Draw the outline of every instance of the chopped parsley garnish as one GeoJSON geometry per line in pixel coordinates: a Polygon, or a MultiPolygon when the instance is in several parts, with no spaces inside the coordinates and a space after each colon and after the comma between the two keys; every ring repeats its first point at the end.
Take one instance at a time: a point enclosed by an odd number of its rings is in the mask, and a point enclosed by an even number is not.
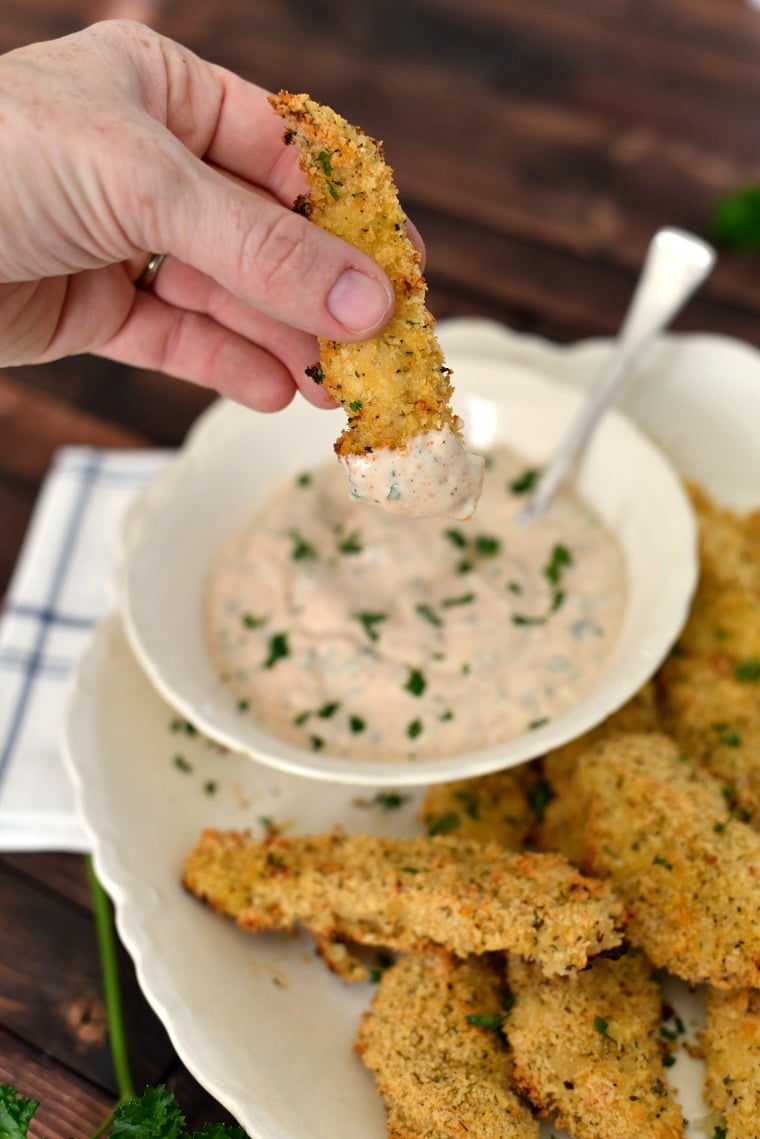
{"type": "Polygon", "coordinates": [[[461,820],[459,814],[455,812],[453,812],[440,816],[428,816],[426,819],[428,836],[432,836],[449,833],[459,827],[461,820]]]}
{"type": "Polygon", "coordinates": [[[559,583],[563,570],[573,565],[573,559],[571,554],[567,547],[561,544],[556,544],[553,548],[550,558],[544,570],[544,575],[551,584],[556,585],[559,583]]]}
{"type": "Polygon", "coordinates": [[[478,554],[482,556],[492,556],[498,553],[501,548],[501,540],[493,536],[483,534],[478,536],[475,540],[475,549],[478,554]]]}
{"type": "Polygon", "coordinates": [[[316,735],[310,735],[310,743],[313,751],[317,751],[321,750],[324,746],[324,742],[323,738],[316,735]]]}
{"type": "Polygon", "coordinates": [[[408,677],[404,689],[414,696],[419,697],[423,694],[427,686],[427,682],[423,673],[417,668],[410,667],[408,670],[408,677]]]}
{"type": "Polygon", "coordinates": [[[340,707],[340,703],[336,701],[330,702],[323,705],[317,712],[318,717],[324,719],[331,718],[340,707]]]}
{"type": "Polygon", "coordinates": [[[363,548],[361,541],[361,535],[359,530],[354,530],[349,533],[344,535],[339,532],[337,547],[339,552],[343,554],[356,554],[362,552],[363,548]]]}
{"type": "Polygon", "coordinates": [[[504,1014],[493,1015],[481,1014],[467,1014],[466,1019],[468,1024],[490,1030],[500,1030],[504,1022],[504,1014]]]}
{"type": "Polygon", "coordinates": [[[371,983],[375,984],[379,983],[383,974],[394,962],[393,958],[389,953],[381,952],[376,956],[374,965],[370,971],[369,979],[371,983]]]}
{"type": "Polygon", "coordinates": [[[381,791],[376,793],[372,800],[372,805],[376,805],[385,811],[391,811],[399,809],[402,806],[410,799],[411,795],[393,791],[381,791]]]}
{"type": "Polygon", "coordinates": [[[735,663],[733,667],[733,675],[736,680],[742,683],[750,683],[760,681],[760,658],[756,657],[749,657],[742,661],[735,663]]]}
{"type": "Polygon", "coordinates": [[[464,605],[472,603],[475,599],[475,595],[472,591],[458,596],[443,599],[440,605],[444,608],[450,608],[464,605]]]}
{"type": "Polygon", "coordinates": [[[742,743],[742,737],[740,733],[730,728],[729,724],[723,723],[717,723],[712,726],[718,735],[718,742],[723,745],[730,747],[740,747],[742,743]]]}
{"type": "Polygon", "coordinates": [[[663,1065],[667,1068],[672,1067],[676,1062],[676,1057],[671,1053],[665,1053],[662,1060],[663,1065]]]}
{"type": "Polygon", "coordinates": [[[467,540],[464,534],[460,530],[454,529],[449,529],[445,531],[445,536],[456,546],[460,548],[466,548],[467,544],[467,540]]]}
{"type": "Polygon", "coordinates": [[[325,378],[323,369],[318,363],[305,368],[305,374],[310,377],[315,384],[319,385],[323,384],[325,378]]]}
{"type": "Polygon", "coordinates": [[[310,472],[303,472],[297,476],[296,483],[298,487],[305,488],[311,486],[313,481],[313,477],[310,472]]]}
{"type": "Polygon", "coordinates": [[[360,411],[363,407],[363,400],[354,400],[349,403],[349,407],[352,412],[356,412],[360,411]]]}
{"type": "Polygon", "coordinates": [[[250,700],[243,698],[238,700],[236,706],[238,711],[242,713],[248,711],[250,708],[250,700]]]}
{"type": "Polygon", "coordinates": [[[317,161],[321,167],[325,176],[327,187],[330,194],[335,200],[339,200],[339,193],[332,179],[332,167],[329,154],[325,151],[320,151],[317,156],[317,161]]]}
{"type": "Polygon", "coordinates": [[[291,554],[292,560],[312,560],[317,558],[317,552],[314,546],[307,540],[296,530],[291,530],[289,535],[293,543],[291,554]]]}
{"type": "Polygon", "coordinates": [[[480,818],[479,807],[477,801],[471,792],[464,790],[459,790],[454,792],[454,798],[458,799],[462,804],[465,814],[475,822],[480,818]]]}
{"type": "Polygon", "coordinates": [[[257,616],[249,612],[245,612],[241,614],[241,622],[244,628],[249,629],[253,629],[258,628],[266,624],[267,618],[263,617],[257,616]]]}
{"type": "Polygon", "coordinates": [[[525,494],[531,491],[536,484],[540,473],[538,469],[532,468],[528,468],[519,476],[515,480],[508,484],[508,488],[511,493],[517,495],[525,494]]]}
{"type": "Polygon", "coordinates": [[[352,615],[360,622],[365,633],[371,641],[376,642],[380,639],[376,626],[387,619],[387,614],[380,612],[363,611],[352,615]]]}
{"type": "Polygon", "coordinates": [[[270,669],[280,660],[290,656],[290,651],[287,633],[277,633],[270,638],[269,645],[269,653],[262,667],[266,669],[270,669]]]}
{"type": "Polygon", "coordinates": [[[724,248],[744,252],[760,251],[760,184],[755,184],[734,190],[719,199],[713,210],[710,226],[711,239],[718,245],[724,248]]]}
{"type": "Polygon", "coordinates": [[[549,722],[549,717],[544,716],[535,719],[529,722],[528,726],[528,730],[536,730],[545,725],[549,722]]]}
{"type": "Polygon", "coordinates": [[[442,620],[430,605],[426,603],[420,603],[415,606],[415,612],[429,622],[431,625],[439,627],[443,624],[442,620]]]}
{"type": "Polygon", "coordinates": [[[600,1016],[595,1016],[594,1021],[594,1026],[599,1034],[603,1036],[607,1036],[608,1026],[608,1021],[600,1016]]]}
{"type": "Polygon", "coordinates": [[[407,734],[410,739],[416,739],[422,734],[423,728],[422,720],[416,719],[409,724],[407,730],[407,734]]]}
{"type": "Polygon", "coordinates": [[[218,789],[218,781],[209,779],[204,782],[203,788],[205,793],[210,796],[215,794],[218,789]]]}
{"type": "Polygon", "coordinates": [[[183,755],[175,755],[173,762],[176,768],[184,773],[190,773],[194,770],[192,765],[183,755]]]}
{"type": "Polygon", "coordinates": [[[527,796],[528,803],[535,816],[539,821],[543,821],[546,809],[552,800],[557,796],[551,784],[546,778],[540,778],[530,790],[527,796]]]}
{"type": "Polygon", "coordinates": [[[671,871],[673,870],[673,864],[663,857],[658,855],[653,858],[653,865],[656,865],[668,870],[671,871]]]}
{"type": "Polygon", "coordinates": [[[366,728],[366,722],[360,717],[352,714],[349,718],[349,727],[352,733],[357,734],[365,730],[366,728]]]}

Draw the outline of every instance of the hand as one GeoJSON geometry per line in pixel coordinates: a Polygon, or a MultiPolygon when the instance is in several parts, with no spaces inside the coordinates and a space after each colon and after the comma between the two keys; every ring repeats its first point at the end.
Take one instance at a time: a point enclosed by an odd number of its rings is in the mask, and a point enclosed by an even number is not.
{"type": "Polygon", "coordinates": [[[0,167],[6,170],[0,202],[0,366],[42,362],[87,351],[200,383],[262,411],[284,408],[299,386],[316,405],[324,402],[319,388],[304,374],[318,355],[316,336],[353,342],[377,334],[392,316],[393,291],[380,266],[356,249],[290,210],[305,186],[293,148],[284,146],[282,124],[266,102],[268,93],[138,24],[111,20],[66,38],[19,49],[0,58],[0,167]],[[151,251],[169,254],[150,292],[134,287],[151,251]]]}

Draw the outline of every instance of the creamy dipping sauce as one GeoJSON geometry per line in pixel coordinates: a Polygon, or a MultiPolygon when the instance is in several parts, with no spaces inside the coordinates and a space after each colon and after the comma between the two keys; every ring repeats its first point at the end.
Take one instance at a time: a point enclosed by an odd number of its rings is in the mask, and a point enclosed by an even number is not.
{"type": "Polygon", "coordinates": [[[225,545],[212,570],[207,593],[207,639],[214,666],[235,697],[242,715],[250,714],[275,734],[300,745],[339,756],[394,760],[444,756],[503,743],[569,709],[587,692],[604,665],[621,623],[625,599],[624,560],[613,538],[586,507],[568,493],[560,493],[546,513],[527,527],[516,520],[534,475],[520,459],[499,448],[489,458],[477,516],[464,524],[391,515],[351,501],[338,463],[300,474],[272,495],[241,532],[225,545]]]}
{"type": "Polygon", "coordinates": [[[366,454],[340,456],[348,476],[350,493],[353,498],[371,503],[393,513],[425,518],[446,517],[462,520],[469,519],[473,514],[482,490],[484,467],[482,456],[467,452],[460,438],[449,429],[422,433],[412,438],[403,449],[380,448],[366,454]]]}

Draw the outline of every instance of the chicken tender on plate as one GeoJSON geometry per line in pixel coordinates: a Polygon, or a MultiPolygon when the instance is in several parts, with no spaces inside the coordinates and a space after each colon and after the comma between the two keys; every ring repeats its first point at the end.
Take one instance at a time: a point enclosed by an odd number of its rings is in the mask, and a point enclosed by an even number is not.
{"type": "Polygon", "coordinates": [[[482,841],[494,841],[511,850],[522,849],[535,823],[535,812],[531,804],[531,797],[540,778],[540,772],[537,764],[526,764],[476,778],[435,785],[428,789],[420,811],[420,815],[430,834],[453,833],[458,837],[473,838],[482,841]]]}
{"type": "Polygon", "coordinates": [[[710,989],[707,996],[707,1018],[702,1040],[707,1071],[705,1089],[707,1101],[725,1118],[725,1129],[721,1134],[727,1139],[760,1139],[760,994],[759,990],[745,989],[734,992],[722,992],[710,989]]]}
{"type": "Polygon", "coordinates": [[[440,954],[404,955],[384,973],[371,1007],[361,1023],[356,1048],[366,1066],[373,1072],[388,1113],[388,1133],[391,1139],[495,1139],[538,1139],[538,1123],[513,1090],[510,1074],[512,1062],[499,1029],[503,1019],[505,986],[502,962],[484,958],[453,959],[440,954]]]}
{"type": "Polygon", "coordinates": [[[666,1083],[658,1031],[662,1018],[662,1000],[658,983],[652,977],[652,966],[643,955],[633,950],[618,960],[595,958],[586,970],[569,977],[545,978],[534,964],[514,958],[509,959],[508,978],[514,1003],[503,1024],[514,1058],[514,1078],[518,1088],[543,1115],[556,1117],[557,1125],[568,1129],[575,1139],[679,1139],[683,1134],[682,1114],[666,1083]]]}
{"type": "Polygon", "coordinates": [[[420,256],[408,238],[391,168],[385,162],[381,144],[308,95],[283,92],[270,98],[271,105],[287,124],[286,140],[295,144],[310,190],[295,206],[314,223],[340,236],[374,259],[386,271],[394,290],[396,306],[391,322],[377,338],[351,344],[321,339],[319,362],[308,373],[345,409],[349,422],[334,448],[347,471],[352,495],[403,514],[468,518],[473,512],[483,483],[483,459],[465,452],[461,437],[461,423],[451,408],[451,377],[434,332],[435,321],[426,306],[426,284],[420,269],[420,256]]]}
{"type": "Polygon", "coordinates": [[[434,944],[460,956],[506,949],[538,962],[547,974],[561,974],[584,967],[591,955],[618,947],[622,940],[616,925],[621,909],[609,886],[582,875],[560,855],[507,852],[500,845],[444,836],[393,840],[368,835],[348,836],[339,831],[319,836],[279,837],[259,843],[242,833],[207,830],[185,862],[184,884],[194,894],[250,930],[290,930],[301,924],[315,936],[328,962],[350,980],[362,976],[352,960],[343,968],[332,947],[345,941],[400,950],[423,950],[434,944]]]}
{"type": "MultiPolygon", "coordinates": [[[[760,987],[760,834],[737,817],[723,786],[687,759],[674,741],[662,734],[620,735],[592,746],[578,761],[568,794],[572,797],[571,817],[582,824],[583,867],[609,882],[626,907],[626,937],[646,952],[653,963],[692,983],[708,982],[719,988],[760,987]]],[[[565,795],[554,800],[546,810],[550,832],[561,844],[564,831],[562,814],[565,795]]],[[[570,840],[573,851],[577,850],[577,835],[570,840]]]]}

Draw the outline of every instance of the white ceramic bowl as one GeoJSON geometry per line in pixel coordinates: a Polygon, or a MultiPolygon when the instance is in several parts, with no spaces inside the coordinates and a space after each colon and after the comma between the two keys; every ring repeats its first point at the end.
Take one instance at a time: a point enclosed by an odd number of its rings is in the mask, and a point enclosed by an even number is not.
{"type": "MultiPolygon", "coordinates": [[[[319,779],[376,786],[426,784],[489,772],[522,762],[583,733],[624,703],[653,673],[675,640],[685,620],[697,575],[695,522],[680,480],[667,459],[628,419],[614,412],[606,416],[579,466],[574,488],[616,536],[624,554],[628,583],[627,606],[620,634],[596,687],[569,711],[509,742],[456,756],[388,762],[349,759],[299,747],[283,741],[237,710],[237,702],[213,670],[206,650],[202,618],[205,588],[211,561],[222,543],[246,520],[270,491],[300,470],[327,460],[340,425],[338,415],[319,411],[299,399],[285,411],[269,418],[223,402],[214,405],[194,428],[180,454],[140,498],[126,521],[118,583],[120,605],[129,641],[150,680],[167,701],[209,738],[273,767],[319,779]]],[[[477,451],[504,443],[535,466],[548,459],[584,396],[523,367],[455,353],[447,355],[455,373],[455,407],[465,420],[468,443],[477,451]]]]}

